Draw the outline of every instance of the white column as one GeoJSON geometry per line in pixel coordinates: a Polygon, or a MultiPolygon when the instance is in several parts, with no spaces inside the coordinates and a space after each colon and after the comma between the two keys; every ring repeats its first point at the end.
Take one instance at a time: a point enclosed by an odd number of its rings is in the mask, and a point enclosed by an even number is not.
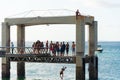
{"type": "MultiPolygon", "coordinates": [[[[2,46],[5,47],[9,47],[10,45],[10,26],[8,24],[4,22],[3,24],[2,22],[2,41],[1,39],[2,43],[2,46]]],[[[10,78],[10,63],[7,59],[6,57],[2,57],[2,76],[3,80],[5,78],[10,78]]],[[[7,49],[3,49],[6,50],[8,53],[8,50],[7,49]]]]}
{"type": "Polygon", "coordinates": [[[3,47],[10,46],[10,27],[7,23],[3,22],[5,23],[2,23],[2,39],[1,42],[2,40],[2,45],[3,47]]]}
{"type": "Polygon", "coordinates": [[[85,26],[84,19],[77,19],[76,22],[76,80],[84,80],[84,76],[82,75],[84,75],[83,68],[82,59],[84,55],[85,45],[85,26]]]}
{"type": "MultiPolygon", "coordinates": [[[[23,25],[17,25],[17,47],[25,47],[25,26],[23,25]]],[[[17,62],[17,77],[20,78],[25,78],[25,62],[17,62]]]]}
{"type": "Polygon", "coordinates": [[[94,21],[90,26],[89,24],[89,55],[92,56],[94,55],[97,44],[97,22],[94,21]]]}
{"type": "Polygon", "coordinates": [[[25,45],[25,26],[23,25],[17,25],[17,46],[20,47],[24,47],[25,45]]]}
{"type": "Polygon", "coordinates": [[[94,35],[95,39],[95,50],[97,50],[98,40],[98,29],[97,31],[98,26],[98,22],[96,21],[95,20],[93,24],[95,32],[95,37],[94,35]]]}
{"type": "Polygon", "coordinates": [[[93,22],[89,27],[89,56],[92,56],[90,57],[89,68],[89,79],[92,80],[97,80],[98,78],[98,71],[96,67],[98,66],[96,62],[97,60],[97,59],[94,55],[96,49],[97,41],[97,23],[98,22],[94,21],[93,22]]]}

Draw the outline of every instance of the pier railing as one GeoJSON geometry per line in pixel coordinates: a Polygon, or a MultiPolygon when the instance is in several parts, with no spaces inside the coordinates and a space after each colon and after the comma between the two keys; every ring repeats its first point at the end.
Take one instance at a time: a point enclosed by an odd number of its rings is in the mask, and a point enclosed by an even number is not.
{"type": "Polygon", "coordinates": [[[36,62],[51,63],[75,63],[76,61],[76,57],[74,56],[59,56],[51,55],[50,50],[46,48],[39,48],[25,47],[13,47],[15,48],[11,47],[0,47],[0,57],[5,57],[10,61],[15,61],[30,62],[36,62]]]}
{"type": "Polygon", "coordinates": [[[50,50],[48,48],[44,47],[40,48],[26,47],[0,47],[0,50],[5,51],[6,51],[6,54],[46,54],[50,53],[50,50]]]}

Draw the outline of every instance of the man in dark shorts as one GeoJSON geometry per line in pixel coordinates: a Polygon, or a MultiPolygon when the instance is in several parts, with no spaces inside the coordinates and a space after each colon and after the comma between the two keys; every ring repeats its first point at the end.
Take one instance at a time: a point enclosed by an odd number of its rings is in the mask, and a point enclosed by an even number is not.
{"type": "Polygon", "coordinates": [[[64,41],[61,47],[61,51],[63,57],[64,56],[65,50],[65,44],[64,41]]]}
{"type": "Polygon", "coordinates": [[[60,78],[63,80],[64,75],[63,71],[64,72],[67,67],[62,67],[64,68],[61,68],[60,74],[60,78]]]}

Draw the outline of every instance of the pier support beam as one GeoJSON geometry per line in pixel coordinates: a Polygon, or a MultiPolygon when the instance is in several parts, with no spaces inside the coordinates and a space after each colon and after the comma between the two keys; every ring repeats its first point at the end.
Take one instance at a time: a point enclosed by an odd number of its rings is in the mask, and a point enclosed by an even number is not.
{"type": "Polygon", "coordinates": [[[84,19],[80,19],[82,18],[78,19],[80,18],[76,19],[76,80],[85,80],[84,67],[83,68],[82,57],[84,56],[85,44],[85,26],[84,19]]]}
{"type": "Polygon", "coordinates": [[[95,51],[97,47],[97,22],[96,21],[92,21],[94,22],[90,25],[89,30],[89,55],[91,58],[90,57],[89,68],[89,80],[97,80],[98,76],[97,78],[98,75],[96,74],[98,73],[96,69],[96,65],[97,67],[96,62],[97,61],[98,61],[96,57],[93,55],[95,55],[95,51]]]}
{"type": "MultiPolygon", "coordinates": [[[[7,23],[3,22],[5,23],[2,23],[2,41],[1,39],[2,43],[2,46],[5,47],[9,47],[10,45],[10,27],[7,23]]],[[[10,78],[10,63],[6,57],[2,57],[2,79],[5,79],[8,78],[6,79],[10,78]]],[[[5,53],[8,53],[9,50],[5,49],[2,50],[8,51],[5,53]]]]}
{"type": "Polygon", "coordinates": [[[8,58],[2,58],[2,78],[3,80],[5,79],[9,80],[7,79],[10,79],[10,60],[9,62],[8,58]]]}
{"type": "Polygon", "coordinates": [[[96,56],[92,56],[90,57],[89,66],[89,80],[98,80],[98,57],[96,56]]]}
{"type": "Polygon", "coordinates": [[[89,56],[93,56],[95,51],[95,28],[92,23],[91,25],[90,23],[89,28],[89,56]]]}
{"type": "MultiPolygon", "coordinates": [[[[23,25],[17,25],[17,46],[20,47],[25,47],[25,26],[23,25]]],[[[18,78],[25,78],[25,63],[23,62],[17,62],[17,74],[18,78]]]]}
{"type": "Polygon", "coordinates": [[[97,50],[98,40],[98,29],[97,31],[98,26],[98,22],[96,21],[93,22],[94,29],[94,33],[95,45],[95,50],[97,50]]]}
{"type": "Polygon", "coordinates": [[[83,59],[83,66],[84,66],[83,70],[85,71],[85,64],[88,63],[89,65],[89,69],[88,67],[89,73],[89,80],[98,80],[98,57],[96,56],[84,56],[83,59]]]}

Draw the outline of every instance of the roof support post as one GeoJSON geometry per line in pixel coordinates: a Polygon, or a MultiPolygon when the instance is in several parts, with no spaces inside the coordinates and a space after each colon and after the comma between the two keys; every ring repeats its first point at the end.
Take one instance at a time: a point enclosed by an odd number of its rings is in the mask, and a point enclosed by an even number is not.
{"type": "MultiPolygon", "coordinates": [[[[23,25],[17,25],[17,46],[19,47],[25,47],[25,26],[23,25]]],[[[21,78],[25,78],[25,63],[23,62],[17,62],[17,75],[18,79],[21,78]]],[[[20,50],[24,48],[22,48],[21,49],[17,49],[20,50]]]]}
{"type": "Polygon", "coordinates": [[[98,67],[97,69],[98,63],[97,65],[98,61],[98,60],[96,56],[95,57],[95,52],[97,44],[97,22],[96,21],[92,21],[94,22],[90,25],[88,26],[90,26],[89,29],[89,54],[90,58],[89,63],[89,80],[98,80],[98,67]]]}
{"type": "Polygon", "coordinates": [[[95,43],[95,50],[97,50],[98,40],[98,33],[97,35],[98,31],[97,30],[98,26],[98,22],[96,21],[94,21],[93,24],[95,32],[94,31],[95,43]]]}
{"type": "MultiPolygon", "coordinates": [[[[2,41],[1,39],[2,43],[2,46],[5,47],[10,47],[10,27],[7,23],[3,22],[5,23],[2,23],[2,41]]],[[[10,62],[6,57],[2,57],[2,79],[5,79],[8,78],[6,79],[10,78],[10,62]]],[[[7,52],[10,50],[4,49],[2,50],[5,50],[7,52]]]]}
{"type": "Polygon", "coordinates": [[[76,80],[85,80],[84,74],[85,76],[84,71],[83,67],[84,69],[84,67],[82,63],[82,59],[84,55],[85,45],[85,28],[84,17],[83,19],[79,18],[77,18],[76,21],[76,80]]]}
{"type": "Polygon", "coordinates": [[[96,21],[92,21],[94,22],[90,25],[89,26],[89,56],[94,56],[95,51],[97,47],[97,22],[96,21]]]}

